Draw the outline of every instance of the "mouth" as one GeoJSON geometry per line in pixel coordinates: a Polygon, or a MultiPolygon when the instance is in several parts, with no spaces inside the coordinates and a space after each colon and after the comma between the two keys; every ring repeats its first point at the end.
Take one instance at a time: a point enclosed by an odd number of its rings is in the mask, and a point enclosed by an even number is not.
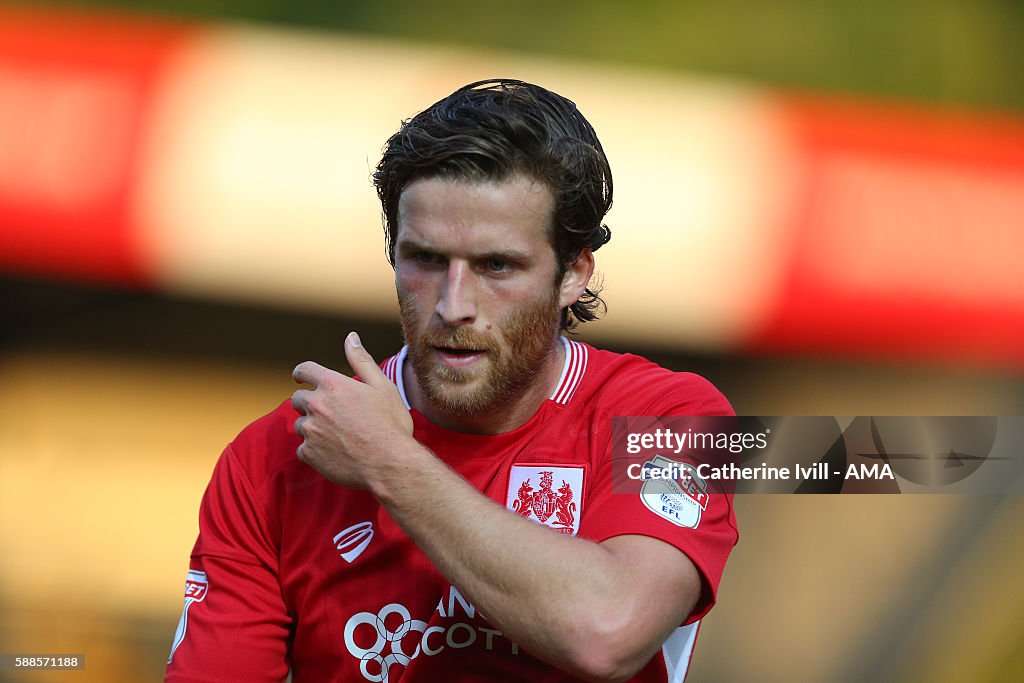
{"type": "Polygon", "coordinates": [[[487,354],[487,350],[465,347],[443,346],[434,346],[433,349],[442,362],[451,367],[458,367],[462,368],[472,366],[484,358],[487,354]]]}

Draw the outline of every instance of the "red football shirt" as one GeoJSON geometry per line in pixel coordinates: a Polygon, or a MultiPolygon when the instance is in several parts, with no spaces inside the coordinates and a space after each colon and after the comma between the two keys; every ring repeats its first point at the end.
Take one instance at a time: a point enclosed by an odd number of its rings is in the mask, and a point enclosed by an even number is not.
{"type": "MultiPolygon", "coordinates": [[[[216,466],[200,510],[200,533],[193,551],[185,590],[185,606],[172,649],[166,681],[285,681],[290,668],[295,683],[333,681],[568,681],[576,679],[532,657],[491,625],[465,596],[445,579],[369,492],[336,487],[295,457],[301,438],[292,430],[297,414],[288,401],[248,427],[226,448],[216,466]]],[[[442,429],[411,408],[417,439],[486,495],[516,513],[556,530],[600,542],[616,535],[639,534],[663,539],[687,555],[702,575],[703,591],[693,612],[633,681],[683,681],[701,618],[711,609],[727,557],[738,537],[730,495],[712,495],[696,528],[684,528],[653,512],[635,495],[611,492],[611,418],[621,415],[732,415],[731,406],[711,384],[695,374],[671,372],[639,357],[603,351],[565,339],[566,361],[557,389],[528,422],[511,432],[495,435],[463,434],[442,429]]],[[[406,399],[402,378],[405,349],[381,365],[406,399]]]]}

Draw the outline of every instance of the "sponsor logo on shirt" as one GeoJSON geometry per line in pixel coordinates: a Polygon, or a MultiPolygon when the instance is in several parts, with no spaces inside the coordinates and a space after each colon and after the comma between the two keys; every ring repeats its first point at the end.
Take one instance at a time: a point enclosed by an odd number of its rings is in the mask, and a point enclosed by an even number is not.
{"type": "Polygon", "coordinates": [[[187,630],[189,609],[194,604],[203,601],[208,593],[209,585],[205,571],[190,570],[187,575],[184,594],[184,605],[168,660],[169,665],[172,661],[176,650],[183,641],[187,630]]]}
{"type": "Polygon", "coordinates": [[[360,671],[364,679],[373,683],[387,683],[392,676],[398,677],[411,660],[421,656],[435,656],[447,649],[457,650],[474,647],[490,651],[505,648],[513,655],[519,655],[518,645],[504,638],[501,631],[479,624],[485,618],[454,586],[450,586],[446,594],[442,596],[429,622],[413,618],[409,608],[399,603],[386,604],[377,612],[360,612],[349,618],[344,629],[344,641],[349,653],[359,660],[360,671]],[[461,620],[451,624],[441,620],[455,619],[461,616],[461,620]],[[394,666],[402,667],[393,671],[394,666]]]}
{"type": "Polygon", "coordinates": [[[640,496],[644,505],[655,514],[679,526],[697,529],[700,522],[702,511],[706,508],[709,497],[705,480],[698,475],[696,468],[687,463],[678,463],[658,454],[653,461],[644,462],[643,469],[658,469],[662,471],[679,472],[680,476],[676,479],[646,478],[640,492],[640,496]]]}
{"type": "Polygon", "coordinates": [[[334,536],[333,540],[340,555],[346,562],[351,563],[360,556],[372,540],[374,533],[371,521],[365,521],[348,527],[334,536]]]}
{"type": "Polygon", "coordinates": [[[507,493],[507,507],[523,517],[535,521],[567,535],[574,535],[578,532],[582,502],[584,468],[547,465],[512,465],[507,493]]]}

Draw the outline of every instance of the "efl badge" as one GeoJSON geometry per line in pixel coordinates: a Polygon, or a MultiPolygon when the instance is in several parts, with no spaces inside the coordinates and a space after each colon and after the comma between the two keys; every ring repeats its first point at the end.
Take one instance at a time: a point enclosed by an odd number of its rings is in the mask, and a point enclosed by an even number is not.
{"type": "Polygon", "coordinates": [[[176,650],[184,639],[188,623],[188,612],[192,604],[204,601],[208,591],[208,583],[206,573],[201,571],[189,570],[185,585],[185,595],[183,611],[179,622],[168,661],[170,665],[176,650]]]}
{"type": "Polygon", "coordinates": [[[513,465],[511,469],[506,506],[523,517],[538,522],[567,535],[575,535],[578,531],[581,512],[584,468],[544,465],[513,465]]]}
{"type": "Polygon", "coordinates": [[[708,500],[707,484],[697,473],[697,469],[686,463],[677,463],[658,454],[653,460],[643,464],[644,481],[640,494],[641,499],[646,507],[656,514],[681,527],[698,528],[702,511],[706,508],[708,500]],[[653,470],[660,470],[659,474],[666,472],[678,473],[676,478],[649,478],[653,470]]]}

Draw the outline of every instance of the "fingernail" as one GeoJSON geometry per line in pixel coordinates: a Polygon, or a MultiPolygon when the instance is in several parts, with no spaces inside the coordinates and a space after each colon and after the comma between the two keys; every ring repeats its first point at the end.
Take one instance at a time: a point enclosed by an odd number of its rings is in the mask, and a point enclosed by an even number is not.
{"type": "Polygon", "coordinates": [[[354,330],[348,336],[347,340],[353,348],[358,348],[362,346],[361,341],[358,335],[354,330]]]}

